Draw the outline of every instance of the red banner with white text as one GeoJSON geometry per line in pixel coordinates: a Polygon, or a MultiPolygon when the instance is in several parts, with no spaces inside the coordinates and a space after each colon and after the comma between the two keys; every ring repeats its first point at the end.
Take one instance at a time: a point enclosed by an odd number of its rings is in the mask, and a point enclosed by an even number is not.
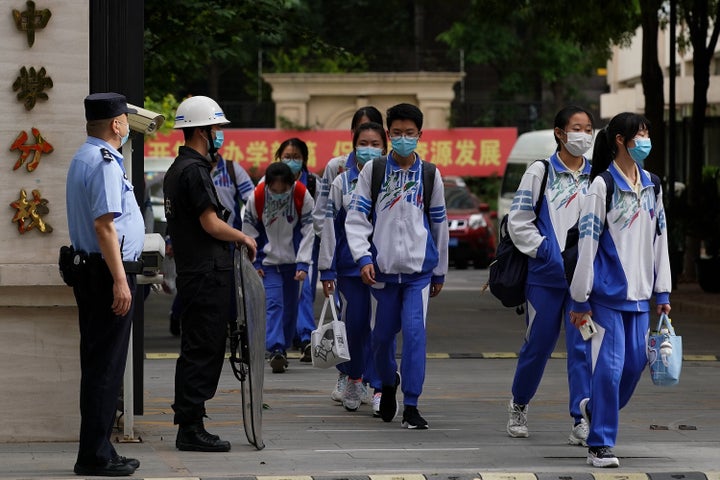
{"type": "MultiPolygon", "coordinates": [[[[507,158],[516,140],[517,132],[515,128],[459,128],[455,129],[434,129],[424,130],[416,151],[423,159],[435,163],[445,177],[450,175],[484,177],[503,174],[507,158]]],[[[224,129],[224,146],[219,150],[223,158],[238,162],[254,177],[261,176],[269,163],[273,161],[276,150],[283,141],[296,136],[307,143],[309,152],[308,167],[310,171],[321,173],[330,158],[349,153],[352,149],[352,140],[350,132],[345,130],[300,131],[245,129],[224,129]]],[[[182,131],[175,130],[166,135],[160,134],[153,138],[145,138],[145,157],[173,158],[183,143],[182,131]]]]}

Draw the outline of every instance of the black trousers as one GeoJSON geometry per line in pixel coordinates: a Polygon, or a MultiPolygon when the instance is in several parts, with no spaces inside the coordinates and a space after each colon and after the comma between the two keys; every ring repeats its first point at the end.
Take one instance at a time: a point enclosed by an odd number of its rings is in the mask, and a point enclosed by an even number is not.
{"type": "Polygon", "coordinates": [[[194,275],[177,275],[177,293],[181,307],[180,317],[181,325],[181,347],[180,356],[177,361],[175,376],[174,423],[183,426],[201,423],[205,414],[205,402],[215,396],[224,360],[230,315],[228,303],[232,297],[234,285],[234,275],[232,270],[223,270],[194,275]]]}
{"type": "Polygon", "coordinates": [[[83,268],[78,284],[73,288],[79,311],[81,378],[80,393],[80,405],[81,421],[79,449],[77,462],[86,465],[103,465],[117,454],[110,440],[117,410],[119,396],[126,364],[136,285],[135,275],[127,275],[128,284],[134,298],[129,312],[123,316],[117,316],[112,312],[113,292],[113,280],[108,268],[104,262],[94,262],[83,268]]]}

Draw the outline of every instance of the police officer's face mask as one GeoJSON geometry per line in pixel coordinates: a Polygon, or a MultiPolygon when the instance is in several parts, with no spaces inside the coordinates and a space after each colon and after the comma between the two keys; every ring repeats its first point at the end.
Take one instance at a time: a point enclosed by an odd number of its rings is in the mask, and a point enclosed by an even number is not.
{"type": "Polygon", "coordinates": [[[123,136],[121,136],[121,140],[120,147],[121,147],[126,143],[129,138],[130,132],[130,128],[129,123],[124,123],[118,120],[116,122],[121,125],[124,125],[127,129],[127,133],[123,136]]]}

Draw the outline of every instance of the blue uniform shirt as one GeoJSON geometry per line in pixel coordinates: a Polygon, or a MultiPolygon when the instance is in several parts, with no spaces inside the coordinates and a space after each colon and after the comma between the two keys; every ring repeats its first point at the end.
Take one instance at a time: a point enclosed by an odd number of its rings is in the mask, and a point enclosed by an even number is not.
{"type": "Polygon", "coordinates": [[[119,242],[123,245],[122,258],[126,261],[137,260],[142,252],[144,240],[144,221],[135,197],[132,184],[126,177],[122,155],[108,143],[95,137],[88,137],[86,141],[77,151],[70,165],[67,176],[66,193],[67,215],[70,239],[75,249],[91,253],[101,253],[94,227],[94,219],[112,212],[119,242]]]}

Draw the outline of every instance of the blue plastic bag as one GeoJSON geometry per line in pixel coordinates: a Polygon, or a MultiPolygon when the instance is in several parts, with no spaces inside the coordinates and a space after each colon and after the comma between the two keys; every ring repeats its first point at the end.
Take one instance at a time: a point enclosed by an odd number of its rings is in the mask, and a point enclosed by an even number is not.
{"type": "Polygon", "coordinates": [[[647,347],[648,361],[653,384],[660,386],[669,386],[676,385],[679,381],[682,365],[682,336],[677,336],[669,318],[666,314],[661,314],[657,327],[655,331],[651,331],[648,337],[648,343],[647,347]]]}

